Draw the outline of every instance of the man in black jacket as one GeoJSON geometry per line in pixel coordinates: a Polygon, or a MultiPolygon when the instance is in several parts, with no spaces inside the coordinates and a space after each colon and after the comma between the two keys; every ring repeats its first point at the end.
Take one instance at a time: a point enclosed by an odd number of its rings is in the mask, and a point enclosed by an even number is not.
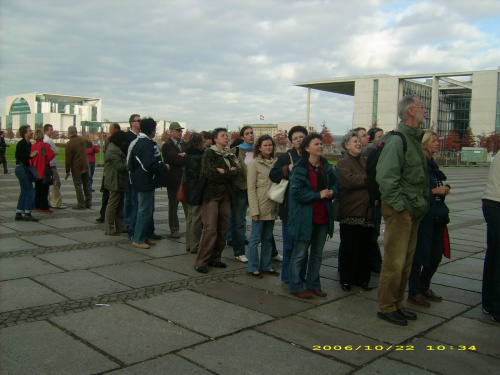
{"type": "Polygon", "coordinates": [[[6,147],[10,147],[8,144],[7,146],[5,140],[4,135],[4,131],[0,131],[0,161],[3,165],[4,170],[4,174],[10,174],[10,172],[8,172],[7,163],[5,156],[6,151],[6,147]]]}

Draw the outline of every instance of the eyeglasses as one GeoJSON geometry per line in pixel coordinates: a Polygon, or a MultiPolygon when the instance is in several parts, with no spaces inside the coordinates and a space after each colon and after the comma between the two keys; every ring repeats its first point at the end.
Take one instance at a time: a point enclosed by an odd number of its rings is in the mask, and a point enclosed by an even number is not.
{"type": "Polygon", "coordinates": [[[131,122],[140,122],[142,120],[139,119],[138,120],[134,120],[131,122]]]}
{"type": "Polygon", "coordinates": [[[420,108],[424,109],[426,107],[422,106],[415,106],[410,108],[420,108]]]}

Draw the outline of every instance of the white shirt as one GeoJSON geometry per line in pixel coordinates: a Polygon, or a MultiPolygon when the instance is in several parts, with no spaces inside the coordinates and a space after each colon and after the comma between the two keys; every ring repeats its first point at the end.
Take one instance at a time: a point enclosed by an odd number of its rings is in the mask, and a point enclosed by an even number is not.
{"type": "MultiPolygon", "coordinates": [[[[59,151],[53,140],[48,136],[45,133],[43,141],[48,144],[56,156],[57,155],[59,154],[59,151]]],[[[50,162],[50,166],[52,167],[56,167],[56,158],[54,157],[50,162]]]]}
{"type": "Polygon", "coordinates": [[[500,154],[494,158],[493,162],[491,162],[490,167],[488,178],[486,183],[486,187],[483,199],[486,199],[495,201],[500,202],[500,154]]]}

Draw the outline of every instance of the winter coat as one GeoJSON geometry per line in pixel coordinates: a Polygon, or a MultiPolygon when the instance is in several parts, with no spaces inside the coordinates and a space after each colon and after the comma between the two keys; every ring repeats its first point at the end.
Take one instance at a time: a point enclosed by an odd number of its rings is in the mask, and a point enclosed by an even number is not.
{"type": "Polygon", "coordinates": [[[116,144],[110,143],[106,151],[105,155],[104,176],[105,174],[104,185],[105,189],[112,191],[117,191],[124,192],[128,190],[127,167],[126,160],[126,156],[116,144]]]}
{"type": "Polygon", "coordinates": [[[229,151],[235,155],[238,161],[240,166],[240,170],[235,182],[236,190],[247,190],[247,166],[245,162],[246,156],[246,151],[240,147],[236,146],[229,151]]]}
{"type": "Polygon", "coordinates": [[[92,145],[92,147],[88,147],[87,150],[87,155],[89,163],[94,163],[94,165],[96,161],[95,157],[95,154],[100,152],[99,147],[96,145],[92,145]]]}
{"type": "Polygon", "coordinates": [[[247,169],[247,185],[248,191],[249,213],[251,217],[258,215],[260,220],[276,220],[278,211],[278,204],[270,199],[268,196],[268,192],[273,182],[269,178],[269,174],[276,161],[276,158],[266,163],[266,161],[260,155],[250,162],[247,169]]]}
{"type": "Polygon", "coordinates": [[[182,141],[179,149],[172,138],[169,138],[162,146],[161,152],[165,163],[169,164],[170,168],[168,175],[168,177],[165,181],[165,186],[171,188],[178,189],[181,183],[182,176],[186,162],[186,156],[180,156],[179,153],[185,153],[187,148],[186,143],[182,141]]]}
{"type": "MultiPolygon", "coordinates": [[[[278,157],[277,161],[271,171],[269,177],[273,183],[280,183],[282,179],[289,180],[290,171],[288,166],[293,162],[294,166],[301,157],[298,153],[294,147],[282,155],[278,157]]],[[[280,219],[284,221],[288,221],[289,191],[290,186],[288,186],[283,203],[279,205],[278,211],[280,219]]]]}
{"type": "Polygon", "coordinates": [[[50,165],[50,161],[56,156],[50,147],[50,145],[46,143],[42,140],[38,140],[31,146],[31,152],[36,150],[39,154],[35,157],[30,160],[31,165],[35,166],[40,177],[43,178],[45,169],[51,169],[50,165]]]}
{"type": "Polygon", "coordinates": [[[87,148],[92,146],[91,143],[82,137],[76,135],[72,135],[66,144],[65,151],[65,167],[66,173],[70,173],[74,175],[80,175],[89,172],[89,164],[87,156],[87,148]]]}
{"type": "Polygon", "coordinates": [[[231,166],[238,169],[231,171],[224,158],[219,150],[214,150],[217,146],[214,145],[205,150],[202,160],[202,164],[200,174],[201,177],[206,177],[205,188],[203,198],[204,202],[208,202],[221,193],[224,194],[228,194],[232,197],[235,190],[235,180],[239,173],[239,164],[234,155],[225,151],[222,151],[226,156],[231,166]],[[217,169],[218,168],[224,169],[225,173],[221,174],[217,169]]]}
{"type": "MultiPolygon", "coordinates": [[[[309,176],[309,161],[305,158],[301,158],[294,166],[290,178],[289,214],[288,227],[288,233],[294,241],[310,241],[312,236],[313,228],[313,202],[320,199],[320,191],[313,191],[309,176]]],[[[321,157],[321,161],[325,173],[327,189],[333,190],[336,183],[336,179],[332,167],[325,158],[321,157]]],[[[326,200],[326,206],[329,218],[328,225],[328,233],[330,237],[333,235],[334,224],[333,217],[333,205],[332,200],[326,200]]]]}
{"type": "Polygon", "coordinates": [[[413,221],[418,222],[423,218],[429,208],[429,178],[426,159],[421,143],[424,130],[419,128],[414,128],[410,127],[401,121],[398,126],[398,130],[406,137],[407,149],[405,153],[403,149],[403,142],[400,136],[390,136],[385,146],[380,155],[377,165],[377,169],[376,180],[379,185],[382,201],[384,201],[397,212],[407,210],[413,221]]]}

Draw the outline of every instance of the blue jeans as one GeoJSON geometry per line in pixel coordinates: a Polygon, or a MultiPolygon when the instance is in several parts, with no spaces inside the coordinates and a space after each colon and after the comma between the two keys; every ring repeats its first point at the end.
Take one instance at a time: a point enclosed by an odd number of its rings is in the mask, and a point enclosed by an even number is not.
{"type": "Polygon", "coordinates": [[[89,163],[89,173],[90,185],[92,189],[93,183],[93,178],[95,170],[95,163],[89,163]]]}
{"type": "Polygon", "coordinates": [[[134,212],[134,207],[136,204],[136,192],[134,188],[133,188],[131,184],[128,184],[128,189],[125,193],[124,202],[124,220],[125,224],[129,227],[132,220],[133,210],[134,212]]]}
{"type": "Polygon", "coordinates": [[[150,190],[152,191],[137,192],[137,220],[136,220],[133,238],[135,243],[145,243],[150,229],[151,223],[153,219],[154,207],[154,198],[155,190],[150,190]]]}
{"type": "MultiPolygon", "coordinates": [[[[294,247],[294,242],[288,233],[288,228],[287,221],[282,221],[282,226],[283,248],[283,257],[281,273],[281,281],[285,282],[289,282],[290,262],[292,255],[294,247]]],[[[300,268],[299,276],[301,280],[305,280],[307,267],[308,256],[306,251],[305,257],[300,268]]]]}
{"type": "Polygon", "coordinates": [[[17,165],[15,169],[15,174],[19,181],[20,187],[21,189],[17,205],[17,209],[23,212],[30,213],[35,207],[35,191],[33,185],[24,169],[21,165],[17,165]]]}
{"type": "Polygon", "coordinates": [[[483,199],[483,213],[487,226],[487,248],[484,262],[482,292],[482,304],[484,309],[491,312],[491,315],[496,319],[500,319],[500,230],[500,202],[483,199]]]}
{"type": "Polygon", "coordinates": [[[235,257],[245,254],[245,246],[246,224],[246,215],[248,208],[248,201],[247,190],[239,190],[235,192],[234,201],[232,202],[231,211],[231,226],[233,230],[232,235],[233,252],[235,257]]]}
{"type": "Polygon", "coordinates": [[[248,259],[247,271],[249,272],[268,271],[272,269],[271,262],[272,245],[274,224],[274,220],[260,220],[256,221],[252,220],[252,229],[247,253],[248,259]],[[261,242],[261,255],[259,261],[258,246],[261,242]]]}
{"type": "Polygon", "coordinates": [[[322,261],[322,254],[328,232],[328,223],[324,224],[313,224],[313,231],[310,241],[294,241],[294,247],[290,263],[289,290],[292,294],[303,290],[303,283],[300,277],[300,272],[303,262],[307,255],[308,248],[310,245],[310,250],[307,270],[306,283],[306,290],[321,290],[320,278],[319,273],[322,261]]]}

